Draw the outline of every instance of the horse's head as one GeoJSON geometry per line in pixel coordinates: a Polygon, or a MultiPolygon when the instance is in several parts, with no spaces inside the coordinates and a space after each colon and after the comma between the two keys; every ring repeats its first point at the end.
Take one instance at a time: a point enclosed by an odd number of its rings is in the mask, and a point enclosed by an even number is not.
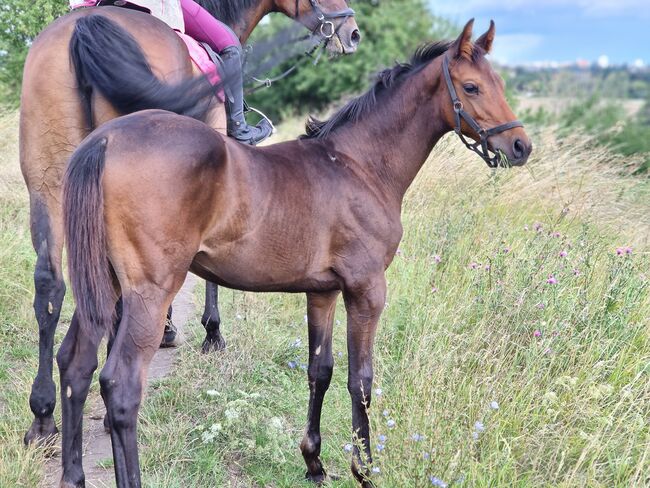
{"type": "Polygon", "coordinates": [[[361,39],[360,31],[354,18],[355,12],[348,5],[346,0],[274,0],[276,10],[280,11],[286,15],[297,20],[326,42],[328,51],[334,54],[351,54],[355,52],[361,39]]]}
{"type": "Polygon", "coordinates": [[[458,39],[452,44],[443,60],[443,81],[451,101],[443,104],[447,108],[444,113],[449,123],[468,147],[479,154],[491,167],[511,165],[519,166],[525,164],[532,151],[532,144],[521,123],[517,121],[506,100],[503,80],[493,69],[485,57],[491,50],[495,35],[495,25],[492,21],[489,30],[472,44],[473,19],[467,23],[458,39]],[[471,143],[466,140],[465,135],[477,142],[471,143]]]}

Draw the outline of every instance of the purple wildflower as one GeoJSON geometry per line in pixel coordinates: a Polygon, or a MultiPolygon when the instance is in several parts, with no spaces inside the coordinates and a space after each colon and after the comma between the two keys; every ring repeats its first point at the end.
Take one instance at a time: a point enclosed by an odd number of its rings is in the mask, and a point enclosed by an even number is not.
{"type": "Polygon", "coordinates": [[[297,365],[298,364],[294,361],[289,361],[287,364],[290,369],[295,369],[297,365]]]}
{"type": "Polygon", "coordinates": [[[537,304],[536,307],[541,310],[545,309],[545,304],[541,302],[537,304]]]}
{"type": "Polygon", "coordinates": [[[580,276],[581,273],[579,269],[575,268],[574,267],[573,272],[574,276],[580,276]]]}
{"type": "Polygon", "coordinates": [[[434,255],[434,257],[433,258],[435,263],[440,263],[441,261],[441,256],[439,255],[434,255]]]}
{"type": "Polygon", "coordinates": [[[471,262],[469,265],[469,268],[472,269],[476,269],[480,266],[479,264],[475,262],[471,262]]]}
{"type": "Polygon", "coordinates": [[[386,435],[380,434],[378,437],[379,442],[381,443],[385,443],[387,439],[386,435]]]}
{"type": "Polygon", "coordinates": [[[343,449],[344,449],[345,452],[350,452],[354,449],[353,448],[352,444],[349,444],[349,443],[345,445],[343,449]]]}
{"type": "Polygon", "coordinates": [[[541,232],[543,228],[542,224],[538,222],[536,222],[533,227],[533,229],[537,232],[541,232]]]}
{"type": "Polygon", "coordinates": [[[559,254],[559,256],[563,258],[568,256],[568,252],[566,250],[562,250],[559,254]]]}
{"type": "Polygon", "coordinates": [[[378,474],[380,473],[380,468],[377,466],[373,466],[371,470],[373,473],[378,474]]]}
{"type": "Polygon", "coordinates": [[[438,488],[447,488],[447,483],[446,483],[440,479],[434,476],[430,476],[430,478],[429,479],[432,485],[438,488]]]}
{"type": "Polygon", "coordinates": [[[376,448],[377,452],[381,452],[385,449],[385,445],[380,443],[379,442],[376,446],[376,448]]]}
{"type": "Polygon", "coordinates": [[[542,334],[540,330],[535,330],[534,333],[534,337],[539,338],[543,335],[542,334]]]}
{"type": "Polygon", "coordinates": [[[389,419],[386,424],[388,428],[394,428],[396,424],[396,423],[393,419],[389,419]]]}
{"type": "Polygon", "coordinates": [[[558,281],[554,276],[555,275],[549,275],[549,276],[546,282],[549,284],[554,285],[555,285],[559,282],[558,281]]]}

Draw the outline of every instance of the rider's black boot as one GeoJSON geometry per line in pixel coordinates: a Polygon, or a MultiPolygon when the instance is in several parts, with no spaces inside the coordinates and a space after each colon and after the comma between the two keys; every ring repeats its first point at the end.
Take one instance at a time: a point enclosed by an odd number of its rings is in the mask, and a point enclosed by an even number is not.
{"type": "Polygon", "coordinates": [[[221,51],[220,55],[223,65],[223,70],[227,79],[225,84],[227,121],[227,134],[241,142],[246,144],[255,145],[267,138],[272,134],[273,128],[267,119],[262,119],[257,126],[247,125],[244,115],[243,86],[243,81],[241,55],[241,48],[238,46],[231,46],[221,51]]]}

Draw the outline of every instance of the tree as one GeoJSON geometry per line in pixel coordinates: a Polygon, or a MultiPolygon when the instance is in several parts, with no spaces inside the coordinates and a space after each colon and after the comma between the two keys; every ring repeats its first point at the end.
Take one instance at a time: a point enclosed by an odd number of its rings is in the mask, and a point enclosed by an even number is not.
{"type": "Polygon", "coordinates": [[[0,6],[0,105],[16,106],[19,101],[20,88],[24,61],[31,43],[42,29],[60,15],[66,12],[68,8],[67,0],[3,0],[0,6]]]}

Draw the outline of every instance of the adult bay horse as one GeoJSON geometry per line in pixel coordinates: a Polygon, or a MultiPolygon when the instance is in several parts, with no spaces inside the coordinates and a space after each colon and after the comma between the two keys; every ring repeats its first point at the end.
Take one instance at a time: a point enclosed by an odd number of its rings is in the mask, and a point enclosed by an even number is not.
{"type": "Polygon", "coordinates": [[[309,344],[308,376],[310,392],[307,426],[301,445],[309,479],[319,482],[327,477],[319,456],[321,447],[320,424],[322,402],[332,376],[332,325],[337,297],[342,292],[347,312],[348,389],[351,396],[353,429],[360,446],[353,453],[352,471],[363,486],[371,486],[367,463],[372,462],[367,411],[371,402],[373,340],[386,295],[385,271],[392,261],[402,234],[401,205],[405,193],[439,138],[452,129],[491,166],[525,164],[533,146],[505,100],[503,83],[483,56],[490,51],[495,33],[494,25],[473,44],[471,40],[473,22],[468,23],[456,41],[428,45],[417,51],[410,63],[384,71],[371,91],[348,104],[327,122],[310,121],[306,138],[259,148],[241,146],[193,119],[161,111],[145,111],[106,123],[83,142],[71,159],[64,185],[65,230],[71,283],[78,309],[57,356],[61,377],[63,416],[63,487],[82,486],[82,408],[97,361],[98,342],[111,328],[116,297],[122,294],[124,312],[108,360],[100,375],[101,390],[110,420],[117,486],[140,487],[136,424],[147,368],[163,333],[162,318],[189,270],[203,278],[231,288],[253,291],[307,293],[309,344]]]}
{"type": "MultiPolygon", "coordinates": [[[[65,292],[62,270],[63,225],[61,203],[62,179],[69,156],[91,129],[121,114],[148,108],[159,108],[192,115],[204,115],[206,97],[212,97],[214,90],[192,78],[197,73],[190,60],[186,46],[168,26],[150,15],[135,10],[113,7],[98,7],[74,11],[53,22],[34,41],[26,61],[23,81],[20,128],[20,163],[30,196],[30,223],[33,245],[37,253],[34,308],[39,328],[39,366],[30,397],[30,406],[35,418],[25,437],[25,443],[43,440],[57,432],[53,416],[56,393],[52,377],[54,336],[65,292]]],[[[230,25],[243,43],[266,13],[277,11],[299,20],[317,35],[329,37],[333,28],[336,35],[328,39],[328,49],[344,53],[353,52],[359,40],[357,25],[345,0],[200,0],[214,15],[230,25]]],[[[216,285],[208,284],[203,321],[207,334],[202,350],[222,348],[225,344],[220,333],[216,285]]],[[[222,104],[216,104],[206,116],[211,126],[225,133],[225,112],[222,104]]]]}

